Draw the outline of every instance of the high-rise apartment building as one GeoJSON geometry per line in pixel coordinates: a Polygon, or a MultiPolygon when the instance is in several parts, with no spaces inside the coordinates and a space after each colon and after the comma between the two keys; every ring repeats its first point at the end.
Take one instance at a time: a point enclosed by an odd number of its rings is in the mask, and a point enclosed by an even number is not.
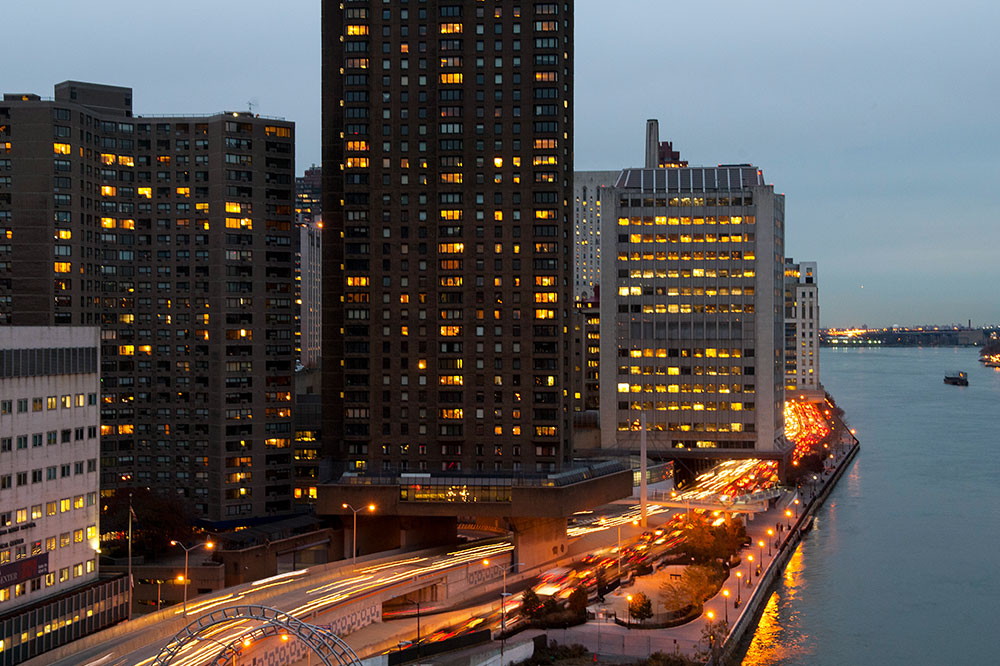
{"type": "Polygon", "coordinates": [[[322,334],[322,216],[318,216],[309,223],[299,224],[296,251],[296,301],[298,312],[298,339],[299,361],[304,367],[311,368],[319,366],[321,358],[322,334]]]}
{"type": "Polygon", "coordinates": [[[568,340],[572,314],[573,3],[430,0],[420,3],[347,1],[323,4],[324,186],[324,433],[329,451],[355,473],[428,472],[555,472],[569,461],[572,354],[568,340]]]}
{"type": "Polygon", "coordinates": [[[319,219],[322,213],[322,169],[314,164],[313,166],[305,170],[304,175],[295,178],[296,215],[298,224],[310,225],[319,219]]]}
{"type": "Polygon", "coordinates": [[[594,300],[599,292],[601,245],[601,223],[602,207],[608,188],[613,187],[620,171],[577,171],[574,175],[574,194],[575,210],[574,221],[574,297],[578,300],[594,300]]]}
{"type": "Polygon", "coordinates": [[[105,493],[139,484],[178,494],[203,520],[243,522],[291,510],[291,413],[295,356],[294,197],[294,124],[241,112],[200,116],[132,117],[132,89],[69,81],[56,85],[54,99],[44,101],[36,95],[5,95],[0,107],[0,321],[21,325],[96,325],[101,327],[101,487],[105,493]]]}
{"type": "Polygon", "coordinates": [[[790,257],[785,260],[785,389],[791,392],[821,390],[819,360],[819,325],[818,278],[816,262],[796,262],[790,257]]]}
{"type": "Polygon", "coordinates": [[[605,248],[602,265],[600,397],[602,445],[636,450],[644,422],[650,449],[712,456],[753,453],[778,455],[787,448],[783,437],[784,335],[784,198],[773,191],[755,166],[746,165],[629,169],[621,173],[603,218],[605,248]]]}

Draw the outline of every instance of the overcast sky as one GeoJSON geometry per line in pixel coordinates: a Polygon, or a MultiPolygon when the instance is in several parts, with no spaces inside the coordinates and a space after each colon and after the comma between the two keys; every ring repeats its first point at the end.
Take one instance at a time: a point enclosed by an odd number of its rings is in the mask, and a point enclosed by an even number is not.
{"type": "MultiPolygon", "coordinates": [[[[1000,225],[997,220],[1000,174],[1000,58],[995,49],[1000,3],[988,0],[889,0],[676,2],[661,0],[579,0],[576,4],[576,169],[610,169],[642,165],[645,119],[658,117],[662,135],[693,165],[751,161],[786,197],[786,253],[800,260],[818,260],[823,325],[1000,322],[1000,225]]],[[[52,84],[71,78],[133,87],[136,114],[203,113],[252,107],[257,113],[287,117],[297,123],[298,172],[320,161],[320,0],[240,1],[36,0],[4,3],[0,91],[52,95],[52,84]]]]}

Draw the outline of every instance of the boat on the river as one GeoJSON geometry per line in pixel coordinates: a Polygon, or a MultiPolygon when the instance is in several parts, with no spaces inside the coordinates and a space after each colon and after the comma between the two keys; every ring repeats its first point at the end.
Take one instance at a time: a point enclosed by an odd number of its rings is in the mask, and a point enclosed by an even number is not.
{"type": "Polygon", "coordinates": [[[966,386],[969,384],[967,374],[962,371],[958,371],[944,376],[944,382],[951,385],[966,386]]]}

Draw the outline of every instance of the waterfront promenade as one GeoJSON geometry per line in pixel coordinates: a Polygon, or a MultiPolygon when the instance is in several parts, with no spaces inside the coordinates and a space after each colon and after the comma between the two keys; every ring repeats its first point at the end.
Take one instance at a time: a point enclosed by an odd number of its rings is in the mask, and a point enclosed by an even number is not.
{"type": "MultiPolygon", "coordinates": [[[[853,438],[832,449],[835,457],[825,472],[805,481],[799,489],[784,494],[770,510],[757,514],[746,525],[751,544],[740,552],[741,564],[729,570],[727,578],[716,595],[705,602],[702,616],[681,626],[659,629],[642,629],[640,624],[630,628],[615,623],[609,616],[613,614],[624,621],[628,616],[627,595],[642,591],[652,601],[655,610],[659,595],[657,576],[639,577],[634,584],[607,596],[604,603],[589,607],[598,618],[575,627],[547,631],[549,639],[565,644],[580,644],[597,655],[644,657],[654,652],[679,653],[692,657],[708,649],[702,635],[710,612],[716,620],[726,621],[729,630],[718,651],[727,655],[734,654],[753,633],[764,605],[770,595],[775,578],[780,574],[798,543],[811,526],[812,517],[857,451],[853,438]]],[[[656,516],[661,522],[669,516],[656,516]]]]}

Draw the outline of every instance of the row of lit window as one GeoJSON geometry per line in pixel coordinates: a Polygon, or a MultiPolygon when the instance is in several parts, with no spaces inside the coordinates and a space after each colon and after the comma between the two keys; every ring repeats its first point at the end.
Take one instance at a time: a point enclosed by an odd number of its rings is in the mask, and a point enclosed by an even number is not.
{"type": "Polygon", "coordinates": [[[683,303],[679,304],[665,304],[641,305],[642,314],[699,314],[736,313],[755,313],[755,306],[751,304],[698,304],[683,303]]]}
{"type": "MultiPolygon", "coordinates": [[[[665,431],[678,432],[743,432],[745,427],[743,423],[672,423],[668,424],[656,423],[647,424],[647,430],[661,432],[665,431]]],[[[634,422],[624,421],[626,422],[618,422],[617,431],[641,431],[641,426],[638,421],[634,422]]]]}
{"type": "MultiPolygon", "coordinates": [[[[96,393],[87,394],[79,393],[75,394],[66,394],[59,396],[37,397],[31,399],[31,411],[39,412],[46,408],[52,410],[61,408],[83,407],[87,404],[93,405],[97,404],[96,393]]],[[[15,399],[0,399],[0,415],[12,414],[15,404],[15,399]]],[[[28,398],[20,398],[16,400],[17,413],[27,413],[29,404],[28,398]]]]}
{"type": "Polygon", "coordinates": [[[692,225],[696,226],[705,225],[736,225],[745,224],[754,225],[756,220],[754,214],[744,216],[707,216],[703,217],[683,216],[673,217],[665,216],[619,217],[618,222],[619,226],[635,225],[640,226],[685,226],[692,225]]]}
{"type": "MultiPolygon", "coordinates": [[[[751,268],[742,270],[736,269],[675,269],[657,268],[655,269],[629,269],[629,278],[633,279],[640,278],[687,278],[691,277],[728,278],[755,278],[755,270],[751,268]]],[[[681,257],[686,260],[691,257],[681,257]]]]}
{"type": "Polygon", "coordinates": [[[754,403],[718,401],[693,402],[687,401],[637,401],[629,403],[629,410],[635,411],[642,410],[671,411],[720,411],[724,410],[737,411],[751,411],[755,409],[754,403]]]}
{"type": "Polygon", "coordinates": [[[703,375],[716,376],[743,375],[743,370],[741,366],[695,366],[691,368],[685,367],[683,373],[681,368],[677,366],[630,365],[632,366],[619,366],[618,370],[619,374],[642,375],[663,375],[667,376],[694,375],[699,376],[703,375]]]}
{"type": "MultiPolygon", "coordinates": [[[[688,234],[649,234],[631,233],[628,238],[629,243],[724,243],[739,243],[746,242],[751,243],[755,241],[755,235],[751,233],[746,235],[736,234],[729,235],[725,234],[702,233],[688,234]]],[[[619,252],[619,259],[623,259],[623,253],[619,252]]]]}
{"type": "Polygon", "coordinates": [[[703,384],[699,383],[691,384],[638,384],[620,381],[617,385],[617,393],[719,393],[723,394],[732,393],[753,393],[755,389],[755,384],[723,384],[703,384]]]}
{"type": "MultiPolygon", "coordinates": [[[[87,493],[70,498],[63,498],[57,501],[48,501],[45,506],[45,515],[54,517],[58,513],[64,513],[96,505],[96,492],[87,493]]],[[[40,520],[43,516],[42,504],[30,506],[10,511],[0,511],[0,528],[5,528],[11,525],[19,525],[26,522],[40,520]]]]}
{"type": "MultiPolygon", "coordinates": [[[[754,287],[681,287],[658,287],[654,288],[638,286],[624,286],[619,288],[619,296],[692,296],[726,296],[731,295],[735,296],[742,295],[752,296],[756,293],[754,287]]],[[[715,277],[704,275],[703,269],[698,269],[692,277],[715,277]]],[[[680,277],[675,274],[668,277],[680,277]]]]}

